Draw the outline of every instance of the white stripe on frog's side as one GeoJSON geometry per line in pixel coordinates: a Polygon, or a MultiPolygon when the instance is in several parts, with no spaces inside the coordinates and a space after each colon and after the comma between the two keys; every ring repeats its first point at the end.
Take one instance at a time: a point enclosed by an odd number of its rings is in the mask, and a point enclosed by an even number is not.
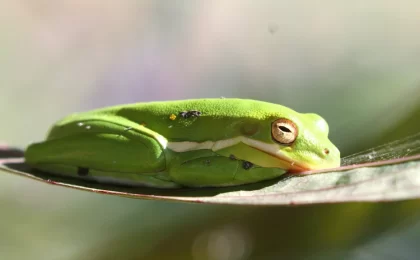
{"type": "Polygon", "coordinates": [[[162,145],[163,149],[166,149],[168,146],[168,142],[166,138],[160,135],[156,134],[155,133],[154,138],[162,145]]]}
{"type": "Polygon", "coordinates": [[[286,159],[281,153],[278,145],[274,144],[269,144],[242,136],[239,136],[234,138],[216,141],[194,142],[185,141],[183,142],[167,142],[167,148],[172,150],[176,152],[184,152],[205,149],[209,149],[213,151],[217,151],[237,144],[241,142],[245,144],[273,155],[279,158],[286,159]]]}
{"type": "MultiPolygon", "coordinates": [[[[184,141],[186,142],[168,142],[167,148],[176,152],[183,152],[199,150],[204,149],[208,149],[213,151],[217,151],[225,148],[233,146],[240,143],[243,143],[260,151],[271,155],[280,160],[279,165],[284,164],[280,168],[284,167],[288,169],[293,169],[297,170],[302,171],[302,169],[310,169],[311,167],[306,164],[301,162],[297,162],[292,159],[287,157],[283,152],[280,145],[275,143],[271,144],[248,138],[246,137],[240,136],[234,138],[216,141],[194,142],[184,141]]],[[[259,162],[262,167],[265,162],[259,162]]],[[[265,167],[275,167],[270,165],[265,167]]]]}

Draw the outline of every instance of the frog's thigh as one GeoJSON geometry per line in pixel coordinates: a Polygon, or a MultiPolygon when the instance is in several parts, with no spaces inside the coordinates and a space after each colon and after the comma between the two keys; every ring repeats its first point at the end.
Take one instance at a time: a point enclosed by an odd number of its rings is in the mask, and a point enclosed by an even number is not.
{"type": "Polygon", "coordinates": [[[222,156],[215,155],[213,156],[202,157],[184,161],[176,165],[171,165],[169,172],[169,174],[173,181],[182,185],[192,187],[207,187],[230,186],[256,182],[275,178],[285,173],[285,170],[277,168],[264,168],[254,165],[252,166],[247,162],[240,160],[233,159],[222,156]]]}
{"type": "Polygon", "coordinates": [[[142,173],[157,172],[165,170],[165,156],[162,149],[155,139],[145,135],[137,135],[136,138],[129,138],[116,134],[83,133],[83,134],[72,135],[57,139],[49,140],[40,144],[31,145],[28,149],[25,155],[28,164],[42,170],[43,166],[54,165],[69,166],[73,166],[76,172],[80,168],[85,168],[91,170],[104,171],[114,173],[122,172],[129,173],[142,173]]]}

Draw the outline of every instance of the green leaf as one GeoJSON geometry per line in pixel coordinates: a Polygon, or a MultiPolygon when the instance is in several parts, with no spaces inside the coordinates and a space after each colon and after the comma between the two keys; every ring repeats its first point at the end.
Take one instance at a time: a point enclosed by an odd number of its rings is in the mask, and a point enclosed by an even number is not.
{"type": "Polygon", "coordinates": [[[147,188],[131,188],[88,182],[70,178],[60,177],[32,170],[24,164],[22,156],[23,152],[16,149],[5,147],[0,153],[0,170],[50,184],[98,193],[142,199],[192,202],[201,203],[255,205],[284,205],[351,202],[366,201],[373,202],[415,199],[420,198],[420,154],[416,154],[420,146],[420,134],[388,144],[342,159],[342,167],[328,170],[307,172],[297,175],[286,175],[278,179],[247,185],[225,188],[204,188],[196,189],[190,188],[171,190],[167,190],[147,188]]]}

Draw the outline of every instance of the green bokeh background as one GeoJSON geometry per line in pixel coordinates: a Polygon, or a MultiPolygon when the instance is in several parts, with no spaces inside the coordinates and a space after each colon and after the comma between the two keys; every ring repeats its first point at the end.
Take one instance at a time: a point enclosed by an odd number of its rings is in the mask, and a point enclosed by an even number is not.
{"type": "MultiPolygon", "coordinates": [[[[331,138],[345,156],[420,131],[420,4],[415,1],[385,1],[377,0],[342,2],[328,1],[170,1],[157,0],[131,1],[70,0],[16,1],[6,0],[0,3],[0,113],[3,123],[0,132],[0,140],[21,147],[43,138],[50,125],[67,114],[99,107],[131,102],[211,97],[237,97],[258,99],[286,105],[300,112],[317,112],[329,122],[331,138]]],[[[413,201],[375,204],[367,203],[280,207],[253,207],[202,205],[134,200],[72,190],[43,184],[6,174],[0,174],[0,259],[277,259],[281,257],[315,259],[414,259],[420,236],[420,201],[413,201]]]]}

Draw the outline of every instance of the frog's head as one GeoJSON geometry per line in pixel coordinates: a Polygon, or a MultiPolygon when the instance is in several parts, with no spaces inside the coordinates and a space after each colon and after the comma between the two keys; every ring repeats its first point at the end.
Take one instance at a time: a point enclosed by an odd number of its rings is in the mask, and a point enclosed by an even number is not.
{"type": "Polygon", "coordinates": [[[307,170],[313,170],[338,167],[340,166],[340,152],[332,142],[328,138],[329,127],[327,123],[323,118],[316,114],[302,114],[296,113],[299,115],[286,118],[278,118],[271,122],[271,137],[274,144],[275,153],[272,148],[270,153],[282,161],[282,166],[292,172],[299,172],[307,170]]]}
{"type": "MultiPolygon", "coordinates": [[[[238,125],[240,129],[241,136],[231,139],[218,141],[214,146],[212,143],[212,149],[225,156],[234,155],[235,158],[250,162],[261,167],[286,169],[289,172],[299,172],[338,167],[340,166],[340,152],[328,138],[328,134],[329,130],[328,125],[324,119],[318,115],[314,114],[301,114],[285,107],[281,107],[264,115],[264,119],[255,120],[257,116],[253,116],[254,120],[242,120],[238,124],[234,124],[235,130],[238,125]]],[[[262,114],[265,112],[256,111],[255,115],[262,114]]]]}

